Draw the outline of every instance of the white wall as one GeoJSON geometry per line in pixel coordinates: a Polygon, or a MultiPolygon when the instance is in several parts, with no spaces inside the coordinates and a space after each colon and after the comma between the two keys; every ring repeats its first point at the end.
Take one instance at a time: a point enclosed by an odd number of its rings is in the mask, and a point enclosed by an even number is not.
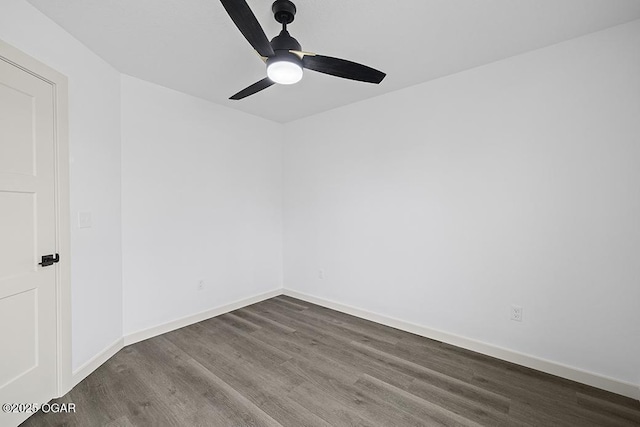
{"type": "Polygon", "coordinates": [[[70,153],[71,243],[72,317],[72,369],[75,370],[116,340],[122,336],[122,320],[120,184],[120,88],[119,73],[24,0],[2,0],[0,7],[0,38],[67,76],[69,80],[70,153]],[[93,229],[77,229],[77,211],[90,211],[93,215],[93,229]]]}
{"type": "Polygon", "coordinates": [[[546,359],[626,382],[640,384],[640,311],[640,189],[640,20],[635,22],[291,123],[286,126],[285,161],[285,288],[546,359]],[[524,322],[509,321],[511,303],[524,306],[524,322]],[[325,280],[318,279],[318,269],[325,269],[325,280]]]}
{"type": "Polygon", "coordinates": [[[124,278],[124,325],[125,335],[282,287],[282,125],[271,122],[127,76],[122,76],[122,195],[124,278]],[[205,290],[197,291],[197,285],[200,280],[205,280],[205,290]]]}

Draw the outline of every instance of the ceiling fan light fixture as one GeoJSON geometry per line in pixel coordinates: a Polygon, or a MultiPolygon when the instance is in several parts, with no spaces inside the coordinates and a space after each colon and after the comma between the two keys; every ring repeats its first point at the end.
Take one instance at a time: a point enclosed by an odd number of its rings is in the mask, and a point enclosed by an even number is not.
{"type": "Polygon", "coordinates": [[[274,82],[279,84],[288,85],[297,83],[303,78],[303,68],[298,62],[282,58],[273,57],[273,60],[268,60],[267,65],[267,76],[274,82]]]}

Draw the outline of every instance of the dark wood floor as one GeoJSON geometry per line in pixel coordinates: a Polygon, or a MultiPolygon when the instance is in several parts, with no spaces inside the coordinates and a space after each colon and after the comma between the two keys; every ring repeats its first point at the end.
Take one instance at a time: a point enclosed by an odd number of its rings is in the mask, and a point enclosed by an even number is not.
{"type": "Polygon", "coordinates": [[[58,401],[75,403],[78,411],[75,415],[46,414],[38,413],[25,422],[25,426],[338,426],[366,425],[389,426],[497,426],[640,426],[640,402],[380,325],[284,296],[280,296],[125,348],[58,401]]]}

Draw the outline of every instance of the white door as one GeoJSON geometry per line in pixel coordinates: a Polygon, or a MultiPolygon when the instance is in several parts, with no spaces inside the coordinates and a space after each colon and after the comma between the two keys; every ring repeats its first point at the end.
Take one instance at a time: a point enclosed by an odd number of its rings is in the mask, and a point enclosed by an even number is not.
{"type": "MultiPolygon", "coordinates": [[[[55,178],[55,137],[54,90],[52,85],[0,58],[0,403],[45,403],[56,394],[56,264],[46,267],[38,265],[43,255],[54,254],[56,245],[55,178]]],[[[0,425],[15,425],[31,414],[7,414],[0,411],[0,425]]]]}

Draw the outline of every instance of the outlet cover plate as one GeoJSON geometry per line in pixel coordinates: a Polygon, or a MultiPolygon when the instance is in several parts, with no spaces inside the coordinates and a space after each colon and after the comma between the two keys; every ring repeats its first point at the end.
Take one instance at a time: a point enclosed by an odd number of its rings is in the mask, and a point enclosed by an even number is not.
{"type": "Polygon", "coordinates": [[[511,308],[511,320],[515,321],[522,322],[523,316],[523,308],[520,306],[516,305],[512,305],[511,308]]]}

